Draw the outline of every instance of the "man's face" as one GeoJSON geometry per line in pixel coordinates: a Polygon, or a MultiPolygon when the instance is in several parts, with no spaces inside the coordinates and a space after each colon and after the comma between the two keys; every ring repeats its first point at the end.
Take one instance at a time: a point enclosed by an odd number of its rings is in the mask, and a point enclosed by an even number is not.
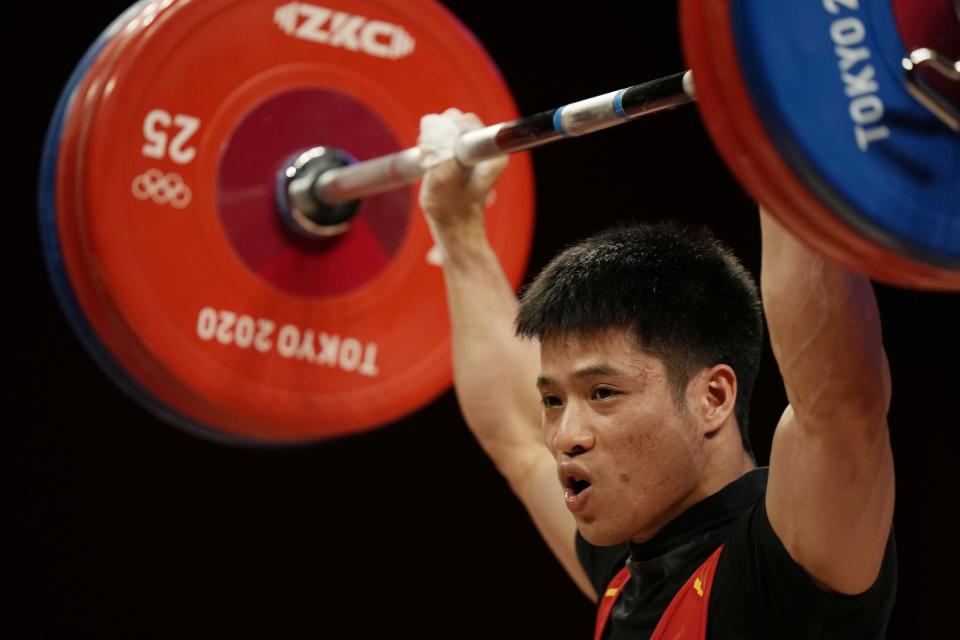
{"type": "Polygon", "coordinates": [[[543,434],[547,445],[556,460],[567,508],[573,513],[582,536],[594,545],[607,546],[628,540],[645,541],[688,506],[699,482],[700,433],[693,418],[674,399],[663,362],[639,350],[630,332],[616,329],[585,337],[558,336],[546,338],[541,345],[541,375],[538,382],[544,405],[543,434]]]}

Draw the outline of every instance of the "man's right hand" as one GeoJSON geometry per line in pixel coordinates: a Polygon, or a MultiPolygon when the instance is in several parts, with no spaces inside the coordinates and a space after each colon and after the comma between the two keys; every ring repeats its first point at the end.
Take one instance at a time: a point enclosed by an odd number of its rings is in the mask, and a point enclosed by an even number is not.
{"type": "Polygon", "coordinates": [[[420,204],[438,242],[442,242],[445,235],[462,230],[482,231],[484,207],[495,182],[507,164],[507,156],[486,161],[472,167],[464,167],[453,156],[453,147],[457,137],[462,133],[484,126],[474,113],[463,113],[456,109],[449,109],[442,114],[426,116],[421,121],[421,131],[418,143],[423,151],[426,164],[429,168],[422,182],[420,192],[420,204]]]}

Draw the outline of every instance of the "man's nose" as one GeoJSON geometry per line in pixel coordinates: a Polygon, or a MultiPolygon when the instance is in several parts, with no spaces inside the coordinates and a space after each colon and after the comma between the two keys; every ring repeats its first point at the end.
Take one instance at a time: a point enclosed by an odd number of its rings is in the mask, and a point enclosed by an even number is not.
{"type": "Polygon", "coordinates": [[[553,435],[552,445],[554,450],[572,456],[576,456],[594,447],[594,436],[585,411],[576,403],[568,403],[559,419],[556,430],[553,435]]]}

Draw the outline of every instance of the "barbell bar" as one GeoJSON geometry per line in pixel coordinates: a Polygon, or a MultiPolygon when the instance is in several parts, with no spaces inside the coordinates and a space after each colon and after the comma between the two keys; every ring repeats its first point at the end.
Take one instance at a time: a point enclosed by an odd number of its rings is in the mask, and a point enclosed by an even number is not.
{"type": "MultiPolygon", "coordinates": [[[[650,114],[688,104],[695,99],[692,73],[687,71],[572,103],[512,121],[487,126],[461,134],[454,145],[454,158],[464,166],[472,166],[486,160],[539,147],[564,138],[577,137],[616,126],[650,114]]],[[[310,182],[302,182],[291,176],[288,188],[288,200],[303,202],[309,193],[319,209],[323,205],[337,205],[414,183],[425,174],[420,147],[412,147],[389,155],[331,169],[322,173],[310,182]]]]}

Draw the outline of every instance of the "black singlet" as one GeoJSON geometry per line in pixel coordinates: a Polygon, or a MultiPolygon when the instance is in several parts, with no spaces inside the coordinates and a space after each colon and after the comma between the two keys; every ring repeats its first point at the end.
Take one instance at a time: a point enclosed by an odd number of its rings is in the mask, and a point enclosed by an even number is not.
{"type": "Polygon", "coordinates": [[[645,544],[626,543],[612,547],[595,547],[576,534],[577,555],[599,594],[629,558],[631,576],[613,610],[604,636],[606,640],[647,640],[672,597],[692,573],[721,544],[725,545],[715,575],[709,606],[707,639],[714,640],[750,639],[805,640],[850,640],[883,638],[896,593],[896,551],[892,533],[878,579],[867,592],[853,597],[820,590],[791,558],[769,524],[764,503],[767,475],[766,468],[752,471],[684,512],[645,544]]]}

